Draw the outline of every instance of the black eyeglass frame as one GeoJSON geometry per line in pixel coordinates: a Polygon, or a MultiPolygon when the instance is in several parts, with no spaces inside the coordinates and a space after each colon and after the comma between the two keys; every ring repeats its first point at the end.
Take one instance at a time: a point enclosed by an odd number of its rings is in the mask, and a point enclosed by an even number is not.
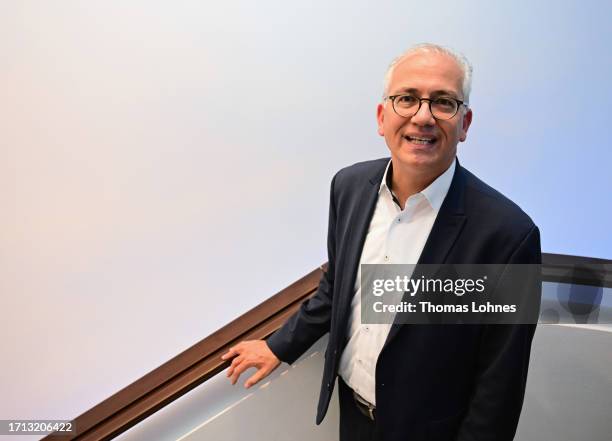
{"type": "Polygon", "coordinates": [[[418,113],[422,105],[423,100],[428,102],[429,110],[433,118],[437,120],[449,120],[453,118],[457,113],[462,104],[467,108],[468,106],[467,102],[451,97],[446,96],[442,97],[432,98],[420,98],[410,94],[398,94],[386,97],[392,102],[392,106],[394,111],[398,116],[406,118],[412,117],[418,113]],[[447,118],[439,118],[435,116],[431,108],[431,103],[439,98],[448,99],[457,102],[457,107],[453,115],[447,118]],[[395,100],[399,97],[403,96],[409,96],[415,98],[419,100],[419,104],[416,110],[412,115],[408,116],[401,115],[395,108],[395,100]]]}

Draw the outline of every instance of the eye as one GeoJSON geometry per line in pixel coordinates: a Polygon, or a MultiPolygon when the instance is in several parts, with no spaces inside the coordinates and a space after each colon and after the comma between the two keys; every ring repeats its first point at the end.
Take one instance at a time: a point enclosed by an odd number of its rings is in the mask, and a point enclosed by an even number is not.
{"type": "Polygon", "coordinates": [[[435,99],[432,104],[436,107],[442,110],[454,110],[457,105],[456,101],[453,100],[453,99],[442,97],[435,99]]]}
{"type": "Polygon", "coordinates": [[[410,107],[415,105],[420,101],[415,96],[409,95],[401,95],[396,98],[396,104],[399,105],[403,107],[410,107]]]}

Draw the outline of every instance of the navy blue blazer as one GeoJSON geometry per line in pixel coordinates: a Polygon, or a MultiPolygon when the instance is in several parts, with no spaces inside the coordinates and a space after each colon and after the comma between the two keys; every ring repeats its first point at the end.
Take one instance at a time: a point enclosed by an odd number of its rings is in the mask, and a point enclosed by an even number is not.
{"type": "MultiPolygon", "coordinates": [[[[394,324],[376,363],[377,418],[383,440],[422,440],[501,441],[513,439],[522,407],[531,345],[536,325],[402,325],[394,324]]],[[[389,158],[357,163],[341,170],[334,176],[331,186],[328,233],[328,268],[322,277],[317,291],[280,329],[268,338],[267,344],[280,360],[291,364],[323,335],[329,332],[316,424],[321,423],[327,410],[337,374],[340,356],[348,338],[348,321],[356,274],[369,224],[374,211],[382,178],[389,158]]],[[[418,263],[493,264],[541,263],[539,230],[530,218],[517,205],[470,173],[458,163],[447,195],[440,209],[418,263]]]]}

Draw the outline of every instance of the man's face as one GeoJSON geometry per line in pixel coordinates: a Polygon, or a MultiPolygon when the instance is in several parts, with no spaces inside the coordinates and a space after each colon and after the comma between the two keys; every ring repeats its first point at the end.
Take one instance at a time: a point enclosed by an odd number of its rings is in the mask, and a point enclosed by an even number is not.
{"type": "MultiPolygon", "coordinates": [[[[393,164],[417,173],[442,173],[451,163],[456,154],[457,143],[465,140],[472,118],[472,111],[461,106],[453,118],[446,120],[437,120],[431,115],[428,102],[423,101],[419,110],[413,117],[402,117],[395,113],[391,101],[387,99],[377,107],[378,133],[385,138],[393,159],[393,164]],[[417,142],[414,137],[429,140],[426,142],[417,142]]],[[[463,73],[458,64],[449,55],[433,53],[414,53],[405,58],[394,68],[387,95],[410,94],[420,98],[434,98],[440,96],[451,97],[463,101],[462,85],[463,73]]]]}

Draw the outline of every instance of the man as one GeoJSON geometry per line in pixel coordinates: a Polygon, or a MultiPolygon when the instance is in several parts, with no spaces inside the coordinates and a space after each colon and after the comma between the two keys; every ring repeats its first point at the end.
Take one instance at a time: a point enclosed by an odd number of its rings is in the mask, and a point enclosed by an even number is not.
{"type": "Polygon", "coordinates": [[[457,143],[465,141],[473,117],[468,105],[472,68],[463,56],[440,46],[426,44],[413,47],[393,62],[386,75],[384,97],[377,109],[378,133],[384,137],[392,158],[365,162],[343,169],[332,179],[328,236],[329,265],[314,296],[267,341],[249,341],[238,344],[224,355],[224,359],[234,358],[227,374],[234,385],[241,373],[251,366],[259,369],[244,383],[248,388],[266,376],[283,361],[292,363],[325,333],[330,332],[317,416],[317,425],[325,415],[337,375],[339,387],[341,440],[426,440],[497,441],[513,439],[523,401],[531,343],[535,325],[370,325],[360,323],[360,263],[449,263],[490,264],[541,263],[539,230],[520,208],[460,166],[456,158],[457,143]]]}

